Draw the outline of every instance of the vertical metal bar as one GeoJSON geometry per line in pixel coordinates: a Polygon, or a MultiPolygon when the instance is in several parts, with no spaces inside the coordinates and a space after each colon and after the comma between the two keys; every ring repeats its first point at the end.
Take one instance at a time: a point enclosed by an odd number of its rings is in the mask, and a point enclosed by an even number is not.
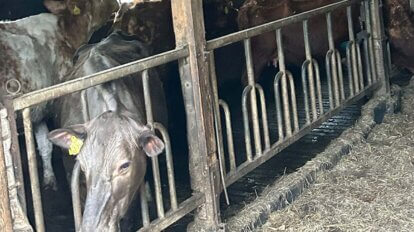
{"type": "Polygon", "coordinates": [[[303,93],[304,97],[305,111],[306,125],[310,124],[311,121],[310,120],[309,103],[307,85],[306,79],[308,67],[306,66],[310,65],[310,64],[309,60],[305,60],[302,66],[302,70],[301,75],[302,73],[302,79],[303,93]]]}
{"type": "Polygon", "coordinates": [[[316,98],[315,94],[314,79],[314,74],[313,65],[309,65],[312,60],[311,50],[309,38],[308,24],[308,20],[304,20],[303,23],[304,43],[305,47],[305,51],[306,59],[310,62],[307,66],[308,70],[308,74],[309,88],[311,105],[313,121],[317,119],[316,98]]]}
{"type": "Polygon", "coordinates": [[[336,48],[335,50],[336,60],[338,69],[339,87],[341,99],[341,101],[345,100],[344,82],[343,81],[343,72],[341,58],[339,51],[336,48]]]}
{"type": "Polygon", "coordinates": [[[354,91],[354,86],[353,81],[354,83],[353,74],[353,69],[351,57],[351,50],[353,41],[349,41],[346,48],[347,65],[348,71],[349,86],[350,92],[350,97],[354,96],[355,92],[354,91]]]}
{"type": "Polygon", "coordinates": [[[372,84],[372,74],[370,60],[372,59],[369,56],[368,38],[365,38],[363,42],[364,50],[364,54],[365,62],[366,72],[368,86],[372,84]]]}
{"type": "Polygon", "coordinates": [[[150,223],[150,219],[149,215],[148,204],[146,197],[146,184],[145,186],[144,182],[140,188],[140,195],[141,211],[143,226],[143,227],[147,227],[150,223]]]}
{"type": "Polygon", "coordinates": [[[276,38],[278,54],[279,68],[283,75],[281,78],[281,88],[283,100],[283,112],[285,121],[286,134],[288,137],[292,135],[292,131],[290,114],[289,105],[289,99],[287,83],[287,76],[284,57],[282,36],[281,31],[281,29],[277,29],[276,32],[276,38]]]}
{"type": "Polygon", "coordinates": [[[333,52],[330,56],[330,68],[332,77],[333,85],[333,90],[335,106],[339,106],[340,102],[339,94],[338,81],[337,65],[336,61],[335,52],[335,46],[333,36],[332,27],[332,23],[331,12],[326,13],[327,29],[328,35],[329,49],[333,52]]]}
{"type": "Polygon", "coordinates": [[[388,74],[390,77],[391,73],[392,65],[391,50],[389,41],[387,41],[386,45],[387,47],[387,51],[386,49],[387,55],[386,54],[387,60],[387,64],[389,73],[388,74]]]}
{"type": "Polygon", "coordinates": [[[390,90],[389,76],[386,72],[385,65],[384,60],[385,62],[385,35],[383,22],[382,11],[379,0],[371,0],[371,4],[372,30],[374,46],[375,54],[376,68],[378,80],[382,82],[382,86],[378,93],[381,94],[389,94],[390,90]]]}
{"type": "Polygon", "coordinates": [[[260,131],[257,104],[256,89],[254,88],[255,84],[255,80],[254,73],[253,63],[251,51],[251,43],[250,39],[245,39],[244,42],[244,48],[246,60],[246,64],[248,80],[249,85],[253,87],[250,92],[251,96],[250,97],[250,104],[252,115],[252,121],[254,140],[255,147],[255,151],[256,155],[258,155],[262,153],[261,139],[260,135],[260,131]]]}
{"type": "Polygon", "coordinates": [[[166,146],[165,147],[166,158],[167,168],[167,174],[169,186],[170,200],[171,204],[171,208],[175,211],[178,207],[176,192],[176,188],[174,176],[174,168],[172,154],[171,143],[170,138],[166,129],[162,124],[155,122],[154,125],[154,129],[158,130],[161,134],[164,142],[166,146]]]}
{"type": "Polygon", "coordinates": [[[357,53],[358,72],[359,80],[359,87],[362,91],[364,88],[364,78],[363,74],[362,57],[359,43],[356,43],[357,53]]]}
{"type": "Polygon", "coordinates": [[[320,76],[319,66],[316,60],[314,58],[312,61],[312,64],[314,67],[316,79],[317,94],[318,98],[319,112],[321,115],[324,113],[323,102],[322,93],[322,89],[321,85],[320,76]]]}
{"type": "Polygon", "coordinates": [[[251,85],[247,85],[249,86],[246,86],[242,94],[242,108],[243,116],[244,132],[245,138],[246,154],[248,162],[253,160],[252,155],[251,139],[250,134],[250,129],[249,122],[248,111],[247,98],[249,93],[252,89],[253,88],[251,85]]]}
{"type": "Polygon", "coordinates": [[[356,48],[357,44],[355,40],[355,37],[353,27],[352,13],[351,6],[348,6],[347,9],[348,28],[349,36],[349,40],[352,44],[351,45],[351,55],[352,69],[352,73],[354,81],[354,88],[356,94],[360,91],[359,86],[359,78],[357,59],[357,54],[356,48]]]}
{"type": "Polygon", "coordinates": [[[374,50],[372,29],[371,22],[372,22],[370,5],[369,0],[368,0],[364,2],[365,4],[365,14],[366,20],[365,18],[366,26],[366,30],[368,31],[369,35],[367,39],[368,39],[368,47],[369,51],[368,55],[370,59],[370,66],[372,77],[372,82],[376,82],[377,78],[375,62],[376,63],[375,58],[376,60],[376,58],[374,54],[374,50]]]}
{"type": "Polygon", "coordinates": [[[73,169],[71,180],[71,191],[73,208],[75,227],[75,231],[80,231],[80,228],[82,220],[82,215],[81,202],[79,188],[80,167],[79,161],[76,161],[76,162],[73,169]]]}
{"type": "Polygon", "coordinates": [[[81,92],[81,98],[82,108],[82,112],[84,120],[84,122],[86,122],[90,119],[88,103],[87,98],[87,89],[86,89],[82,91],[81,92]]]}
{"type": "MultiPolygon", "coordinates": [[[[161,181],[160,174],[158,157],[156,155],[155,157],[151,157],[151,159],[153,174],[155,190],[156,202],[157,210],[157,214],[159,218],[163,218],[165,215],[163,201],[161,185],[161,181]]],[[[151,95],[149,83],[149,79],[148,70],[144,70],[142,73],[143,88],[144,96],[145,107],[147,123],[153,130],[154,127],[154,122],[152,108],[151,95]]]]}
{"type": "Polygon", "coordinates": [[[219,100],[219,104],[223,109],[225,117],[226,126],[227,142],[229,155],[230,171],[231,172],[235,171],[236,170],[235,151],[234,152],[233,132],[231,123],[231,119],[230,110],[228,104],[222,100],[219,100]]]}
{"type": "Polygon", "coordinates": [[[269,149],[270,147],[270,140],[268,123],[267,116],[267,111],[266,107],[265,96],[263,88],[258,84],[255,85],[255,86],[259,93],[261,106],[262,121],[263,131],[264,137],[265,149],[269,149]]]}
{"type": "Polygon", "coordinates": [[[334,109],[335,105],[334,100],[332,86],[332,78],[331,61],[331,57],[333,54],[333,50],[329,50],[326,55],[325,60],[326,73],[327,75],[328,89],[329,99],[330,109],[334,109]]]}
{"type": "Polygon", "coordinates": [[[275,103],[277,117],[278,129],[278,137],[279,135],[278,141],[282,141],[284,138],[283,128],[282,109],[281,105],[280,96],[279,85],[281,77],[284,76],[284,72],[280,71],[275,75],[274,84],[275,103]]]}
{"type": "Polygon", "coordinates": [[[3,147],[2,132],[1,123],[0,125],[0,228],[5,231],[13,231],[13,221],[11,212],[9,195],[8,186],[7,173],[6,168],[5,157],[3,147]]]}
{"type": "Polygon", "coordinates": [[[299,130],[299,122],[297,110],[296,96],[294,82],[292,73],[288,71],[286,71],[287,75],[290,85],[290,94],[291,98],[292,110],[294,125],[295,132],[298,132],[299,130]]]}
{"type": "Polygon", "coordinates": [[[36,230],[38,232],[44,232],[45,230],[43,212],[42,208],[42,204],[38,174],[36,155],[34,142],[32,125],[30,113],[30,108],[23,109],[23,118],[24,130],[26,145],[29,167],[29,172],[31,184],[31,188],[32,194],[35,218],[36,230]]]}

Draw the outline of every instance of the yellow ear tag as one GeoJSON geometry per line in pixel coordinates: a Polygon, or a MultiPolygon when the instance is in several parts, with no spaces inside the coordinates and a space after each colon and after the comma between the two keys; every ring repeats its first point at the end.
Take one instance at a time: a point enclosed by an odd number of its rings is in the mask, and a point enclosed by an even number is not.
{"type": "Polygon", "coordinates": [[[73,11],[73,15],[79,15],[81,12],[80,8],[78,8],[75,4],[73,11]]]}
{"type": "Polygon", "coordinates": [[[69,155],[75,155],[79,154],[80,151],[83,145],[83,140],[80,139],[75,136],[71,136],[70,139],[71,142],[69,150],[69,155]]]}

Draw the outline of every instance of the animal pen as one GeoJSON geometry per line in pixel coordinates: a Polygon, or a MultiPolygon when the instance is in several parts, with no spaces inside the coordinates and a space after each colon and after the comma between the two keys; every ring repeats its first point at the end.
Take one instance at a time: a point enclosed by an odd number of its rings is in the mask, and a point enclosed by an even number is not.
{"type": "MultiPolygon", "coordinates": [[[[373,93],[389,94],[389,50],[382,23],[381,0],[345,0],[208,41],[205,38],[202,8],[202,0],[171,0],[176,49],[100,72],[12,98],[1,98],[0,111],[2,141],[0,145],[0,225],[10,232],[16,220],[25,220],[18,216],[26,215],[28,203],[33,203],[35,222],[33,226],[38,232],[45,231],[45,227],[30,112],[32,106],[75,92],[138,72],[143,72],[145,104],[148,125],[161,134],[166,146],[165,156],[168,179],[161,179],[158,157],[151,158],[154,181],[157,219],[150,218],[145,194],[141,191],[142,228],[138,231],[161,231],[196,209],[191,229],[195,231],[225,231],[225,224],[221,221],[219,199],[222,192],[226,195],[226,188],[253,170],[354,102],[373,93]],[[192,195],[183,201],[177,201],[172,151],[168,132],[163,125],[153,121],[148,84],[148,70],[173,61],[178,61],[186,116],[189,152],[189,167],[192,195]],[[247,69],[248,83],[240,97],[242,107],[245,154],[235,154],[229,104],[218,97],[214,52],[217,49],[237,42],[243,42],[247,69]],[[268,106],[263,88],[255,82],[251,46],[251,37],[273,31],[277,42],[279,71],[272,82],[277,118],[268,118],[267,113],[268,106]],[[306,57],[303,63],[300,77],[294,77],[285,67],[282,36],[284,27],[294,23],[302,23],[306,57]],[[308,32],[308,19],[318,15],[325,15],[329,45],[324,65],[326,70],[327,91],[322,91],[320,65],[312,56],[308,32]],[[341,55],[335,46],[332,31],[332,13],[338,9],[347,9],[349,41],[346,48],[346,68],[341,61],[341,55]],[[15,112],[23,115],[24,132],[30,173],[30,186],[24,186],[15,112]],[[354,32],[351,7],[357,3],[361,10],[360,19],[363,31],[354,32]],[[299,123],[297,101],[304,101],[306,123],[299,123]],[[271,120],[277,123],[277,139],[272,141],[267,123],[271,120]],[[294,81],[302,82],[302,99],[297,98],[294,81]],[[167,198],[161,188],[161,182],[168,182],[168,208],[164,202],[167,198]],[[29,188],[34,202],[26,202],[25,195],[29,188]],[[328,95],[329,105],[324,107],[322,101],[323,95],[328,95]]],[[[79,228],[82,216],[78,185],[81,171],[78,164],[74,168],[71,186],[75,228],[79,228]]]]}

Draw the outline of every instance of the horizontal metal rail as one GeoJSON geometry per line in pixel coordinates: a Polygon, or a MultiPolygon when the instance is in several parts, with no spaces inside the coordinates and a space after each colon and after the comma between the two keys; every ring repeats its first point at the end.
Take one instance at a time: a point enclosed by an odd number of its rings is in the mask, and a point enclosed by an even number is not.
{"type": "Polygon", "coordinates": [[[240,165],[235,172],[231,172],[226,178],[226,185],[229,186],[251,171],[265,162],[293,143],[295,142],[311,131],[319,126],[328,119],[344,109],[346,107],[354,103],[371,92],[375,90],[380,87],[380,83],[378,82],[366,88],[362,91],[347,100],[346,100],[337,107],[321,116],[311,124],[304,126],[301,130],[289,137],[284,140],[277,142],[273,145],[260,156],[256,156],[252,161],[247,161],[240,165]]]}
{"type": "Polygon", "coordinates": [[[186,46],[179,48],[146,58],[135,61],[109,69],[93,74],[68,81],[49,87],[28,93],[14,99],[13,104],[16,111],[47,101],[52,100],[57,98],[74,92],[83,90],[93,86],[101,84],[109,81],[118,79],[124,76],[131,74],[174,61],[188,56],[188,50],[186,46]]]}
{"type": "Polygon", "coordinates": [[[270,22],[262,25],[257,26],[237,32],[221,37],[207,41],[206,47],[208,51],[210,51],[227,45],[247,39],[255,36],[281,28],[291,24],[301,22],[312,17],[334,11],[334,10],[352,5],[360,2],[363,0],[344,0],[339,2],[331,4],[308,11],[290,16],[279,20],[270,22]]]}
{"type": "Polygon", "coordinates": [[[177,210],[173,210],[165,214],[165,217],[155,220],[147,227],[139,229],[138,232],[139,232],[162,231],[172,224],[192,211],[205,202],[205,199],[204,194],[199,193],[201,194],[198,194],[194,195],[180,204],[177,210]]]}

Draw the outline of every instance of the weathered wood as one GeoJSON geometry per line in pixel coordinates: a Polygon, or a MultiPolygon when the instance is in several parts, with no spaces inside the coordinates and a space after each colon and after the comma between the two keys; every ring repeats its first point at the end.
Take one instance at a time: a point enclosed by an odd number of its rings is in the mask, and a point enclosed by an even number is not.
{"type": "Polygon", "coordinates": [[[371,10],[372,30],[372,34],[374,45],[374,49],[376,69],[376,73],[379,80],[382,84],[381,89],[376,94],[382,95],[390,93],[389,71],[386,65],[385,59],[387,59],[386,50],[386,40],[383,20],[382,9],[382,4],[380,5],[381,0],[371,0],[371,7],[370,5],[371,10]]]}
{"type": "Polygon", "coordinates": [[[205,204],[198,209],[193,223],[188,229],[191,231],[219,231],[220,227],[219,192],[219,178],[216,143],[215,139],[213,119],[213,101],[211,88],[209,80],[207,54],[204,53],[206,45],[202,5],[202,0],[171,0],[174,29],[177,47],[187,44],[189,51],[189,58],[179,60],[181,81],[187,119],[187,129],[189,148],[189,165],[191,180],[191,186],[194,192],[201,192],[205,194],[205,204]]]}
{"type": "Polygon", "coordinates": [[[27,208],[25,194],[25,189],[23,175],[22,161],[21,156],[18,138],[18,134],[17,129],[15,114],[14,112],[12,99],[8,97],[4,97],[3,103],[7,110],[7,118],[9,122],[11,133],[11,147],[10,151],[12,155],[14,171],[17,184],[18,184],[17,189],[18,197],[24,213],[27,213],[27,208]]]}
{"type": "Polygon", "coordinates": [[[13,227],[12,220],[10,205],[8,189],[7,176],[4,153],[3,148],[3,141],[1,135],[2,135],[1,128],[1,123],[0,125],[0,230],[3,231],[13,231],[13,227]]]}

